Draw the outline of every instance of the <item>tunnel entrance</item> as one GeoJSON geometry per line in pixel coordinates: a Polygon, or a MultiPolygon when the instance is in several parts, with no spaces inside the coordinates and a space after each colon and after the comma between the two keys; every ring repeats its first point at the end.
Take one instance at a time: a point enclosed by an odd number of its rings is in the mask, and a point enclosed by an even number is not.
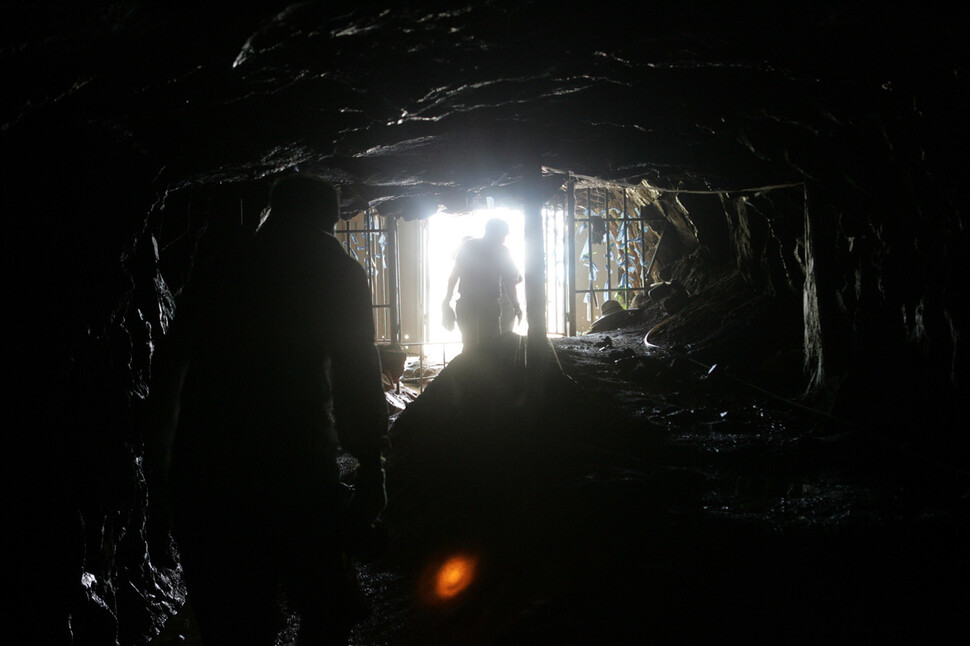
{"type": "MultiPolygon", "coordinates": [[[[371,289],[377,343],[406,353],[405,382],[420,390],[461,351],[460,331],[445,329],[441,323],[440,305],[458,248],[465,239],[481,236],[486,221],[496,216],[507,221],[511,232],[506,243],[521,274],[525,273],[526,259],[523,210],[503,205],[455,214],[442,209],[426,219],[408,220],[384,216],[372,207],[341,223],[335,232],[349,254],[364,266],[371,289]]],[[[541,211],[544,256],[545,316],[547,335],[557,337],[584,334],[602,313],[600,308],[606,301],[615,300],[630,309],[637,294],[643,294],[657,275],[657,258],[668,222],[658,201],[659,193],[642,185],[622,185],[546,169],[547,174],[563,176],[562,187],[544,202],[541,211]]],[[[529,327],[525,318],[513,330],[525,336],[529,327]]],[[[524,288],[520,284],[519,297],[525,307],[524,288]]]]}
{"type": "MultiPolygon", "coordinates": [[[[744,282],[786,303],[785,317],[792,330],[803,330],[802,291],[805,281],[798,249],[804,234],[805,203],[801,185],[774,186],[735,192],[703,191],[666,191],[647,184],[597,178],[544,168],[544,178],[552,180],[539,211],[541,238],[545,328],[548,337],[570,337],[586,334],[605,313],[604,303],[615,300],[623,309],[645,311],[652,306],[647,294],[650,287],[671,277],[671,269],[683,264],[701,245],[697,232],[700,225],[718,235],[707,236],[704,246],[708,260],[735,267],[744,282]]],[[[443,208],[423,219],[383,216],[373,207],[340,224],[336,233],[349,253],[365,267],[371,287],[377,342],[389,356],[405,360],[391,380],[421,391],[462,349],[459,330],[442,327],[440,306],[458,248],[465,239],[482,236],[486,220],[501,216],[511,227],[506,243],[521,274],[526,274],[526,230],[524,213],[513,199],[495,208],[481,208],[457,213],[443,208]]],[[[706,284],[701,272],[684,265],[677,271],[697,289],[706,284]]],[[[784,341],[782,351],[793,356],[801,352],[802,334],[784,341]]],[[[527,335],[527,319],[516,325],[514,332],[527,335]]],[[[524,284],[518,290],[519,301],[527,309],[524,284]]]]}
{"type": "MultiPolygon", "coordinates": [[[[432,344],[448,344],[448,360],[461,349],[460,341],[461,337],[458,329],[447,330],[442,325],[439,305],[444,298],[447,278],[451,271],[460,246],[465,240],[482,236],[488,219],[499,218],[509,223],[510,233],[505,243],[521,275],[524,271],[525,261],[525,247],[523,235],[524,217],[521,210],[504,207],[488,209],[479,209],[463,215],[453,215],[440,211],[425,222],[423,239],[420,252],[422,265],[425,269],[424,296],[420,299],[422,308],[421,315],[424,326],[424,340],[432,344]]],[[[516,333],[524,334],[527,329],[527,321],[523,320],[513,328],[516,333]]],[[[523,298],[521,284],[518,289],[519,297],[523,298]]]]}

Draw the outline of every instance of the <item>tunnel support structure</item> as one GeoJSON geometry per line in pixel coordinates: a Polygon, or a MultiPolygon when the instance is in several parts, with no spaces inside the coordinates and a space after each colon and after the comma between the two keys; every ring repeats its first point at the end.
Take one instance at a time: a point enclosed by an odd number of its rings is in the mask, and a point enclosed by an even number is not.
{"type": "Polygon", "coordinates": [[[575,251],[575,180],[570,172],[566,184],[566,206],[565,221],[566,233],[565,237],[566,243],[565,257],[566,261],[565,274],[566,280],[567,308],[566,312],[567,320],[567,335],[574,337],[577,333],[576,308],[576,274],[575,251]]]}
{"type": "Polygon", "coordinates": [[[541,370],[548,358],[548,348],[546,316],[545,265],[543,234],[541,180],[541,166],[535,165],[525,178],[523,198],[525,253],[525,292],[528,329],[526,361],[529,370],[541,370]]]}
{"type": "Polygon", "coordinates": [[[396,216],[392,216],[387,219],[387,243],[386,248],[388,275],[388,296],[391,344],[396,349],[401,348],[401,311],[399,265],[398,222],[396,216]]]}

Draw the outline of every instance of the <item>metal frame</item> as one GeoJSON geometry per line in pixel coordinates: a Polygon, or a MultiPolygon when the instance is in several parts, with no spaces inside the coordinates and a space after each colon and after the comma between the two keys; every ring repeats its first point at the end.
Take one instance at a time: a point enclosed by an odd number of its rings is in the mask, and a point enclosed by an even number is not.
{"type": "Polygon", "coordinates": [[[398,240],[396,219],[382,217],[371,207],[362,212],[364,226],[352,227],[350,218],[337,225],[335,235],[346,251],[364,267],[372,302],[376,340],[399,347],[401,339],[400,318],[400,297],[398,240]],[[356,240],[357,236],[361,236],[363,241],[356,240]],[[383,246],[380,239],[384,235],[383,246]]]}
{"type": "Polygon", "coordinates": [[[587,295],[587,317],[590,322],[594,320],[593,309],[598,296],[604,296],[603,301],[609,300],[615,295],[622,295],[628,306],[632,300],[633,294],[644,290],[667,225],[666,220],[645,217],[643,208],[632,218],[630,213],[626,190],[624,190],[622,208],[612,207],[619,212],[619,217],[613,217],[610,212],[610,194],[608,185],[602,186],[603,194],[603,209],[597,212],[593,206],[593,187],[586,186],[586,205],[582,210],[585,217],[576,217],[577,209],[575,179],[569,174],[566,185],[566,208],[565,245],[569,250],[566,257],[568,282],[567,288],[569,308],[566,327],[568,335],[575,335],[579,332],[576,317],[576,298],[583,294],[587,295]],[[614,249],[619,247],[623,254],[623,273],[628,276],[631,272],[629,261],[632,245],[636,244],[629,237],[630,228],[635,223],[639,223],[639,260],[632,273],[640,277],[641,287],[621,287],[612,285],[614,249]],[[585,247],[588,260],[588,288],[581,289],[577,286],[576,273],[577,256],[575,247],[577,232],[576,223],[585,224],[587,237],[585,247]],[[603,259],[606,276],[606,286],[596,288],[594,245],[604,244],[603,259]],[[658,236],[658,242],[654,247],[650,261],[646,262],[647,243],[646,234],[652,228],[658,236]],[[605,226],[604,241],[593,241],[593,222],[602,222],[605,226]],[[623,232],[619,240],[613,229],[623,232]]]}
{"type": "MultiPolygon", "coordinates": [[[[609,186],[586,186],[586,201],[582,217],[577,217],[576,179],[571,173],[567,175],[565,193],[553,202],[542,205],[540,212],[540,228],[548,244],[544,245],[544,253],[563,258],[563,270],[561,276],[558,262],[544,262],[545,284],[557,290],[562,283],[562,311],[549,312],[556,324],[548,332],[573,336],[579,333],[576,313],[578,296],[587,294],[587,319],[593,321],[593,308],[601,297],[604,301],[621,294],[629,305],[633,293],[644,290],[666,228],[656,229],[658,239],[648,263],[646,232],[659,223],[667,224],[665,220],[645,217],[643,208],[637,214],[630,214],[626,189],[621,205],[611,206],[609,186]],[[588,257],[588,288],[577,288],[577,223],[585,226],[587,237],[584,247],[588,257]],[[612,285],[616,251],[623,253],[623,273],[628,275],[632,272],[639,276],[641,285],[636,287],[612,285]],[[596,287],[594,255],[596,247],[604,243],[602,267],[606,272],[605,287],[596,287]],[[604,241],[593,241],[592,228],[596,219],[605,224],[604,241]],[[593,206],[593,191],[603,189],[603,209],[597,211],[593,206]],[[631,249],[639,245],[638,261],[635,267],[630,266],[631,249]],[[639,223],[639,240],[631,240],[629,233],[639,223]],[[611,208],[618,213],[618,218],[611,215],[611,208]]],[[[402,349],[420,348],[417,354],[419,366],[423,370],[426,346],[442,346],[441,364],[429,364],[447,366],[447,347],[459,342],[402,342],[400,281],[397,219],[383,217],[371,207],[362,212],[363,224],[355,227],[349,219],[337,226],[335,234],[349,254],[364,266],[371,295],[377,343],[384,343],[402,349]]],[[[422,391],[428,378],[402,378],[401,383],[417,383],[422,391]]],[[[560,295],[555,293],[553,300],[558,303],[560,295]]]]}
{"type": "Polygon", "coordinates": [[[566,335],[569,327],[568,287],[569,283],[567,256],[567,243],[565,209],[566,209],[564,196],[560,195],[552,202],[547,202],[542,209],[545,246],[545,265],[546,273],[545,278],[547,293],[547,335],[566,335]],[[561,264],[558,259],[564,260],[561,264]]]}

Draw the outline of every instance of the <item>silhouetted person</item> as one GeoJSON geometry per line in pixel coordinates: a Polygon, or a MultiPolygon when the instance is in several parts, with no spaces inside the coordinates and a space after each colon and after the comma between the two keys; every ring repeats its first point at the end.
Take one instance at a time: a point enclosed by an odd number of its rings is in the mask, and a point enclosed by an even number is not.
{"type": "MultiPolygon", "coordinates": [[[[507,290],[503,288],[501,296],[499,300],[500,304],[500,332],[504,335],[512,332],[516,323],[521,319],[522,313],[515,292],[514,287],[511,297],[507,290]]],[[[516,287],[522,280],[522,276],[517,274],[515,281],[516,287]]]]}
{"type": "MultiPolygon", "coordinates": [[[[510,253],[504,243],[509,231],[508,224],[504,220],[493,218],[486,223],[485,232],[482,237],[468,240],[462,245],[456,258],[453,270],[448,279],[446,295],[441,307],[449,308],[457,284],[459,298],[455,307],[455,312],[465,350],[502,334],[501,300],[503,296],[508,299],[512,317],[520,321],[522,314],[516,291],[516,285],[521,280],[510,253]]],[[[506,330],[511,331],[511,317],[506,330]]]]}
{"type": "Polygon", "coordinates": [[[155,405],[175,433],[170,453],[162,441],[159,467],[170,474],[174,527],[191,602],[206,644],[272,644],[280,625],[279,590],[300,617],[300,644],[345,644],[351,626],[367,613],[347,551],[348,538],[374,522],[386,504],[381,450],[386,442],[387,412],[374,338],[370,294],[363,269],[350,258],[332,234],[339,215],[336,194],[331,184],[297,174],[278,181],[272,190],[269,215],[247,248],[212,266],[192,284],[156,364],[155,405]],[[358,459],[355,493],[347,507],[336,462],[338,444],[358,459]]]}

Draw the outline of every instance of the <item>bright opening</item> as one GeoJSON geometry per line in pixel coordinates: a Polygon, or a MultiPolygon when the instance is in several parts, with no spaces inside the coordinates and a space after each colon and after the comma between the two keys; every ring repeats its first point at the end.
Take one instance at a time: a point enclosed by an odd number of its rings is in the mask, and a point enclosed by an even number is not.
{"type": "MultiPolygon", "coordinates": [[[[520,274],[524,276],[525,258],[524,219],[521,211],[506,208],[479,209],[464,215],[454,215],[439,213],[430,218],[427,225],[427,256],[429,281],[428,290],[428,341],[434,343],[453,342],[448,351],[449,360],[461,350],[461,335],[456,325],[450,332],[442,326],[440,306],[445,296],[448,278],[452,270],[459,248],[466,239],[480,237],[484,234],[485,224],[490,218],[501,218],[508,223],[510,231],[505,243],[509,250],[520,274]]],[[[515,326],[513,331],[523,335],[528,331],[524,316],[522,321],[515,326]]],[[[518,285],[518,296],[521,306],[525,311],[524,282],[518,285]]]]}

